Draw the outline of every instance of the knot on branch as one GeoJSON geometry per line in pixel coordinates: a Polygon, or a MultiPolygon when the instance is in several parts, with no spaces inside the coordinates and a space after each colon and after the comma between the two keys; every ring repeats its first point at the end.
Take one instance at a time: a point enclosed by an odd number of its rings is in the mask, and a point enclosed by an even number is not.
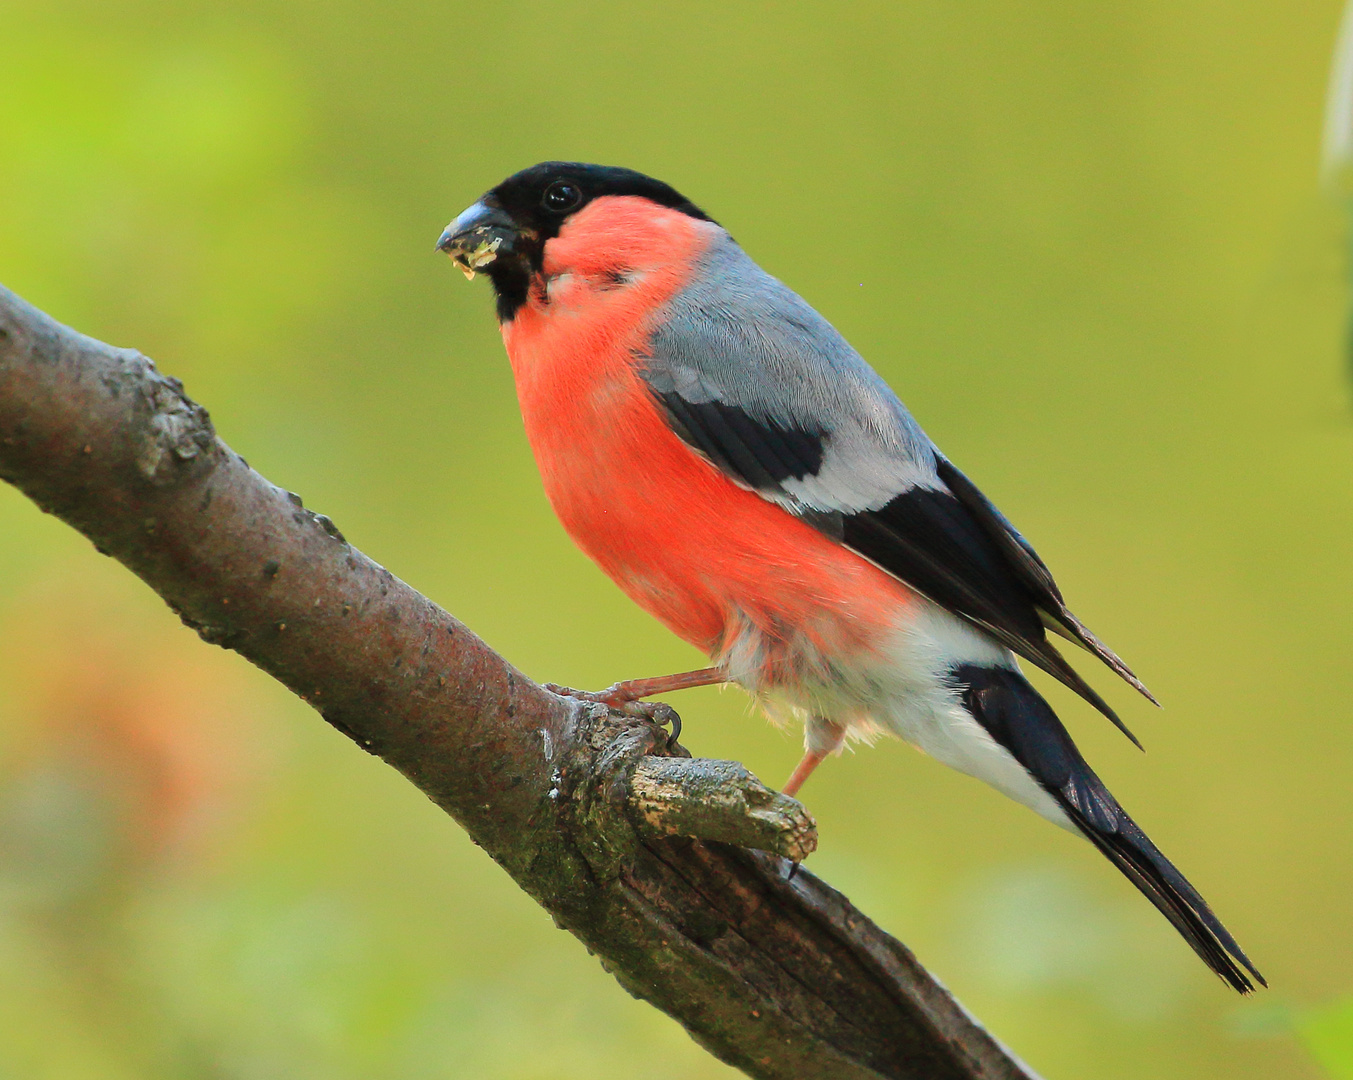
{"type": "Polygon", "coordinates": [[[207,453],[215,445],[215,432],[207,410],[187,397],[179,380],[158,374],[150,360],[137,356],[149,369],[138,386],[141,407],[147,414],[135,456],[137,469],[145,479],[158,486],[170,484],[178,477],[182,466],[207,453]]]}
{"type": "Polygon", "coordinates": [[[799,862],[816,848],[816,823],[801,803],[768,788],[738,762],[693,758],[682,746],[670,744],[667,732],[652,720],[611,711],[604,705],[590,702],[581,707],[576,735],[557,774],[556,791],[575,843],[594,874],[603,882],[618,877],[644,840],[677,837],[716,842],[771,852],[799,862]]]}

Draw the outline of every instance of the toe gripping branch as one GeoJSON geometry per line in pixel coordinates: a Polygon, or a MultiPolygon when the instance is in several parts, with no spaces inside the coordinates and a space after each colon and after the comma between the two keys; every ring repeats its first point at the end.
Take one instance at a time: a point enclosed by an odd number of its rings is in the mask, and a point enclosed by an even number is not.
{"type": "MultiPolygon", "coordinates": [[[[585,700],[580,711],[583,730],[557,776],[557,789],[584,809],[620,811],[641,839],[679,837],[718,842],[778,855],[796,864],[817,848],[816,822],[801,803],[766,786],[738,762],[693,757],[676,741],[681,729],[680,715],[663,703],[627,703],[619,708],[585,700]]],[[[586,831],[613,834],[613,827],[586,831]]]]}
{"type": "Polygon", "coordinates": [[[629,717],[647,720],[669,729],[667,744],[669,749],[677,750],[682,724],[679,714],[670,706],[661,702],[642,701],[623,692],[626,684],[618,683],[604,691],[593,692],[580,690],[554,683],[545,683],[543,688],[554,694],[584,702],[606,706],[611,711],[629,717]]]}

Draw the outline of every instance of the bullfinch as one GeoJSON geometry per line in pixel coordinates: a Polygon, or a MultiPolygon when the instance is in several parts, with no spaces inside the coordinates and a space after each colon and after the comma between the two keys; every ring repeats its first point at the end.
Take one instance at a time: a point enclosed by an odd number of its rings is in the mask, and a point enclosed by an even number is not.
{"type": "Polygon", "coordinates": [[[1019,657],[1064,683],[1132,737],[1112,709],[1064,659],[1048,631],[1084,649],[1152,701],[1142,681],[1069,610],[1047,566],[1003,514],[937,448],[888,386],[832,326],[792,290],[760,268],[715,220],[670,186],[630,169],[550,161],[521,171],[494,187],[447,226],[437,245],[470,276],[489,277],[528,437],[550,502],[570,536],[634,601],[712,659],[706,670],[620,683],[592,697],[618,707],[683,687],[730,682],[742,686],[775,717],[803,720],[806,754],[785,788],[792,795],[820,762],[850,739],[892,733],[1091,842],[1158,908],[1213,971],[1241,993],[1264,980],[1197,891],[1134,823],[1083,758],[1053,710],[1020,672],[1019,657]]]}

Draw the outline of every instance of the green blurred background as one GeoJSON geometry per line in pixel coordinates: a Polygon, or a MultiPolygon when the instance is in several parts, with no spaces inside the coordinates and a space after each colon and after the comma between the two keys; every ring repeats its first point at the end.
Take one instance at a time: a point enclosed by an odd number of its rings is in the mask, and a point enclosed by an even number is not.
{"type": "MultiPolygon", "coordinates": [[[[1352,652],[1353,422],[1340,354],[1346,293],[1341,210],[1316,189],[1322,102],[1338,1],[671,4],[310,0],[0,0],[0,280],[73,327],[146,352],[210,408],[223,437],[268,476],[336,519],[352,542],[451,610],[532,676],[587,687],[699,664],[699,658],[634,607],[569,544],[540,494],[484,282],[469,286],[432,247],[444,223],[509,171],[548,157],[629,165],[669,180],[728,226],[755,258],[806,296],[882,371],[945,450],[1032,537],[1082,616],[1135,666],[1167,706],[1159,713],[1096,675],[1151,751],[1146,758],[1065,692],[1048,692],[1120,798],[1207,895],[1273,984],[1244,1003],[1208,974],[1162,919],[1090,847],[894,742],[828,763],[805,791],[822,833],[810,865],[906,942],[990,1027],[1050,1080],[1316,1077],[1353,1074],[1353,851],[1352,652]]],[[[204,646],[131,576],[7,487],[0,490],[0,1078],[282,1080],[729,1078],[668,1019],[630,998],[418,792],[234,655],[204,646]]],[[[788,774],[800,744],[752,715],[739,691],[678,698],[693,753],[739,758],[771,783],[788,774]]]]}

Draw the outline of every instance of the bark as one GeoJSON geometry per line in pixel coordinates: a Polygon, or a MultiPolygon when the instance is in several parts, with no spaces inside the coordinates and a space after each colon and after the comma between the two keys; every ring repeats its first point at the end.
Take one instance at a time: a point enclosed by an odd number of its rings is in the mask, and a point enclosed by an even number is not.
{"type": "Polygon", "coordinates": [[[0,287],[0,475],[138,575],[206,642],[235,650],[309,702],[336,729],[398,770],[449,814],[629,991],[677,1019],[703,1047],[750,1076],[778,1080],[1032,1078],[902,947],[813,874],[794,868],[816,840],[812,820],[798,803],[767,790],[735,763],[692,761],[652,721],[550,693],[519,672],[447,613],[348,544],[335,524],[261,476],[217,438],[207,413],[141,354],[82,337],[0,287]]]}

